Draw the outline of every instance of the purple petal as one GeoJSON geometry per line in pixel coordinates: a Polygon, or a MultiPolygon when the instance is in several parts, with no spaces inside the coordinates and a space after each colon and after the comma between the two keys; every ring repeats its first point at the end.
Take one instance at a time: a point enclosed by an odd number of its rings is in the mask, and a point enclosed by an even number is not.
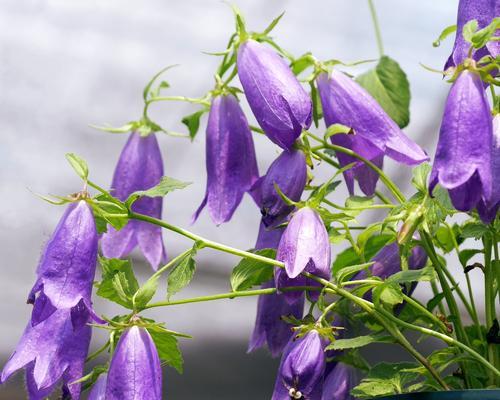
{"type": "Polygon", "coordinates": [[[222,95],[213,99],[210,111],[206,133],[206,158],[207,180],[206,198],[193,218],[195,221],[206,201],[211,218],[216,225],[229,221],[240,203],[245,192],[249,191],[251,187],[258,177],[258,172],[254,146],[251,132],[246,118],[236,98],[232,95],[222,95]]]}
{"type": "Polygon", "coordinates": [[[162,396],[162,373],[161,366],[157,350],[150,335],[146,329],[133,326],[125,331],[120,338],[113,356],[109,369],[106,387],[106,400],[135,400],[140,399],[157,400],[161,400],[162,396]]]}
{"type": "MultiPolygon", "coordinates": [[[[163,176],[163,162],[160,149],[155,135],[151,134],[145,137],[133,132],[130,136],[121,154],[114,173],[111,192],[114,196],[123,201],[127,199],[130,194],[136,191],[145,190],[157,185],[163,176]]],[[[103,255],[108,258],[121,258],[127,256],[138,243],[141,250],[153,269],[157,269],[158,265],[166,260],[165,251],[160,229],[152,229],[148,223],[141,221],[131,221],[118,232],[110,226],[107,233],[102,236],[102,247],[103,255]]],[[[163,198],[154,198],[142,197],[132,205],[132,211],[161,219],[163,198]]]]}
{"type": "Polygon", "coordinates": [[[96,382],[95,382],[89,395],[88,400],[106,400],[105,395],[106,389],[106,385],[107,375],[108,374],[104,373],[99,376],[99,377],[96,382]]]}
{"type": "Polygon", "coordinates": [[[29,301],[33,301],[39,291],[40,302],[35,305],[33,312],[33,324],[38,323],[52,314],[56,308],[69,308],[74,307],[83,299],[86,305],[91,305],[91,294],[97,259],[98,237],[92,212],[88,204],[83,200],[69,205],[59,223],[53,235],[47,244],[37,269],[37,280],[29,296],[29,301]]]}
{"type": "Polygon", "coordinates": [[[482,196],[487,202],[492,193],[491,159],[490,155],[492,147],[492,122],[489,105],[485,94],[480,76],[473,72],[464,70],[454,83],[447,98],[435,159],[430,178],[430,192],[437,183],[449,190],[451,199],[456,208],[466,212],[475,206],[482,196]]]}
{"type": "Polygon", "coordinates": [[[327,376],[324,382],[321,400],[354,400],[354,397],[350,395],[350,391],[358,382],[356,371],[351,367],[342,363],[338,363],[335,367],[327,376]]]}
{"type": "Polygon", "coordinates": [[[311,124],[312,116],[312,103],[310,97],[301,85],[284,60],[272,49],[254,40],[249,39],[242,43],[238,50],[237,62],[238,74],[248,102],[257,120],[269,139],[284,149],[291,149],[295,141],[300,135],[303,129],[308,129],[311,124]]]}

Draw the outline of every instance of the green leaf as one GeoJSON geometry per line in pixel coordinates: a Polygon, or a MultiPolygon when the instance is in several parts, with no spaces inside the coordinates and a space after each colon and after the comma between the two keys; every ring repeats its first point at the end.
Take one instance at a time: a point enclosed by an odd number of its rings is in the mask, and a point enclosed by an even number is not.
{"type": "Polygon", "coordinates": [[[312,53],[308,52],[297,58],[292,62],[290,67],[295,75],[298,75],[308,68],[314,65],[314,59],[311,54],[312,53]]]}
{"type": "Polygon", "coordinates": [[[412,183],[416,189],[423,193],[427,193],[427,182],[428,176],[431,170],[431,165],[427,163],[423,163],[413,169],[413,174],[412,183]]]}
{"type": "Polygon", "coordinates": [[[401,271],[389,277],[387,281],[393,282],[398,284],[414,282],[419,281],[432,281],[435,277],[435,271],[433,267],[426,267],[421,269],[415,270],[411,270],[401,271]]]}
{"type": "Polygon", "coordinates": [[[489,25],[473,34],[470,41],[475,48],[478,49],[484,47],[495,35],[497,31],[500,27],[500,17],[496,17],[489,25]]]}
{"type": "Polygon", "coordinates": [[[488,234],[488,227],[485,225],[480,223],[470,222],[471,223],[467,223],[462,226],[462,231],[460,235],[463,238],[472,238],[479,239],[483,237],[487,232],[488,234]]]}
{"type": "Polygon", "coordinates": [[[464,38],[467,42],[472,43],[472,38],[475,32],[477,31],[478,27],[478,21],[474,19],[467,22],[464,26],[462,32],[462,34],[464,38]]]}
{"type": "Polygon", "coordinates": [[[410,112],[409,108],[410,100],[410,89],[408,80],[406,75],[397,62],[386,56],[382,56],[379,62],[375,68],[361,75],[356,78],[357,82],[369,92],[393,120],[402,128],[408,125],[410,118],[410,112]]]}
{"type": "Polygon", "coordinates": [[[139,288],[139,286],[132,269],[132,265],[129,260],[111,259],[100,257],[99,262],[102,268],[102,281],[97,284],[97,295],[112,301],[129,309],[133,309],[132,298],[139,288]]]}
{"type": "Polygon", "coordinates": [[[353,338],[345,339],[338,339],[334,341],[334,342],[327,346],[326,350],[340,350],[358,348],[363,347],[369,344],[374,343],[393,343],[394,341],[390,336],[382,334],[371,334],[373,335],[358,336],[353,338]]]}
{"type": "Polygon", "coordinates": [[[99,230],[103,229],[104,224],[104,232],[106,223],[111,225],[118,231],[128,223],[129,217],[128,209],[126,208],[124,204],[107,193],[102,193],[92,199],[90,203],[92,207],[96,221],[99,230]]]}
{"type": "Polygon", "coordinates": [[[368,263],[358,264],[357,265],[347,266],[339,270],[335,276],[337,283],[341,283],[347,280],[353,276],[355,274],[361,271],[366,270],[372,265],[373,265],[373,261],[368,263]]]}
{"type": "Polygon", "coordinates": [[[403,362],[394,364],[380,363],[372,367],[367,377],[362,380],[360,384],[351,391],[351,394],[360,399],[370,399],[377,396],[385,396],[406,392],[405,387],[420,378],[421,374],[417,372],[405,371],[416,367],[416,364],[403,362]]]}
{"type": "Polygon", "coordinates": [[[325,140],[337,134],[349,134],[352,130],[352,128],[341,124],[337,123],[329,126],[326,131],[325,136],[324,135],[325,140]]]}
{"type": "Polygon", "coordinates": [[[66,158],[74,170],[82,179],[86,181],[88,178],[89,171],[87,163],[84,159],[73,153],[67,153],[66,158]]]}
{"type": "Polygon", "coordinates": [[[465,268],[470,259],[476,255],[477,254],[483,253],[483,250],[479,249],[464,249],[459,252],[459,258],[461,265],[465,268]]]}
{"type": "Polygon", "coordinates": [[[383,303],[392,306],[403,303],[403,294],[401,286],[398,283],[387,281],[383,284],[378,286],[373,289],[373,299],[375,304],[383,303]]]}
{"type": "Polygon", "coordinates": [[[126,204],[130,207],[138,198],[143,197],[162,197],[172,191],[185,188],[192,183],[190,182],[183,182],[170,177],[164,176],[157,185],[147,190],[134,192],[130,195],[126,201],[126,204]]]}
{"type": "Polygon", "coordinates": [[[284,10],[279,16],[272,20],[272,21],[268,26],[263,32],[263,35],[268,35],[276,26],[285,13],[284,10]]]}
{"type": "MultiPolygon", "coordinates": [[[[269,280],[273,277],[273,268],[270,264],[252,259],[243,258],[233,270],[230,279],[231,287],[233,291],[240,291],[248,289],[254,286],[257,286],[269,280]]],[[[255,251],[255,254],[274,259],[276,253],[274,249],[263,249],[255,251]]]]}
{"type": "Polygon", "coordinates": [[[170,299],[170,297],[182,290],[186,286],[189,284],[193,277],[196,269],[196,265],[195,261],[193,257],[196,253],[194,249],[189,253],[188,253],[177,262],[170,273],[167,280],[167,298],[170,299]]]}
{"type": "Polygon", "coordinates": [[[179,348],[177,338],[173,335],[169,333],[164,331],[159,327],[154,327],[150,328],[147,328],[154,342],[158,352],[159,357],[162,362],[176,369],[179,373],[183,373],[183,359],[182,354],[179,348]]]}
{"type": "Polygon", "coordinates": [[[351,196],[346,199],[345,206],[348,209],[344,210],[345,215],[346,214],[354,217],[360,214],[363,210],[365,208],[372,205],[374,201],[372,197],[351,196]]]}
{"type": "Polygon", "coordinates": [[[143,309],[150,301],[154,296],[157,290],[158,286],[159,275],[152,275],[145,283],[145,284],[141,286],[133,296],[133,302],[136,309],[143,309]]]}
{"type": "Polygon", "coordinates": [[[443,30],[437,39],[433,42],[433,46],[435,47],[439,47],[442,41],[446,39],[449,35],[457,31],[457,26],[456,24],[448,26],[444,29],[443,30]]]}
{"type": "Polygon", "coordinates": [[[439,293],[438,293],[427,302],[426,308],[431,312],[435,309],[444,298],[445,297],[445,293],[441,292],[439,293]]]}
{"type": "Polygon", "coordinates": [[[204,109],[191,114],[186,116],[180,121],[188,128],[189,132],[189,135],[192,141],[194,139],[199,129],[200,125],[200,120],[203,115],[203,114],[208,110],[204,109]]]}

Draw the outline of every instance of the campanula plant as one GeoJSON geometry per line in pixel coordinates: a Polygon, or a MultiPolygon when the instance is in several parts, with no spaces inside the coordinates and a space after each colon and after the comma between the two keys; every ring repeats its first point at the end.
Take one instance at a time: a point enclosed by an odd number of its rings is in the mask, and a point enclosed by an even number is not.
{"type": "MultiPolygon", "coordinates": [[[[256,316],[248,347],[249,353],[265,347],[281,361],[265,398],[276,400],[331,400],[368,399],[417,392],[445,392],[453,398],[499,399],[500,369],[498,308],[500,284],[499,154],[498,37],[500,23],[497,0],[459,1],[457,26],[445,28],[437,43],[456,31],[455,42],[443,77],[437,77],[435,83],[449,86],[435,153],[422,147],[403,130],[410,122],[410,84],[399,63],[385,54],[380,29],[372,0],[367,0],[374,24],[379,57],[375,66],[355,75],[351,65],[336,58],[321,60],[310,52],[296,57],[269,35],[281,20],[283,13],[260,32],[249,31],[241,12],[233,6],[236,28],[224,50],[213,54],[221,59],[214,73],[216,85],[200,97],[162,94],[170,83],[160,79],[169,66],[155,75],[143,90],[144,111],[139,119],[106,131],[130,134],[116,166],[110,191],[92,180],[86,160],[70,152],[66,157],[83,183],[80,193],[42,198],[67,209],[43,251],[28,302],[32,304],[31,317],[0,377],[2,385],[19,369],[26,373],[26,389],[31,399],[44,399],[61,391],[62,399],[149,400],[169,398],[164,376],[184,368],[181,349],[192,336],[174,329],[180,321],[168,316],[168,325],[145,316],[148,309],[211,301],[256,296],[256,316]],[[163,197],[189,184],[164,175],[161,133],[195,140],[206,113],[206,192],[194,220],[205,206],[216,226],[238,217],[234,213],[246,192],[255,200],[255,226],[244,226],[246,232],[260,225],[254,249],[244,250],[211,240],[162,219],[163,197]],[[202,296],[177,298],[199,270],[209,267],[197,258],[207,248],[239,258],[229,277],[230,291],[202,296]],[[184,101],[197,108],[181,120],[190,134],[174,132],[153,121],[147,112],[155,103],[184,101]],[[162,235],[163,228],[193,242],[167,263],[162,235]],[[382,167],[387,156],[413,175],[411,185],[396,184],[382,167]],[[135,275],[130,254],[137,246],[155,271],[142,280],[135,275]],[[257,150],[263,142],[276,156],[259,178],[257,150]],[[122,308],[115,315],[110,307],[93,309],[92,288],[97,296],[122,308]],[[378,343],[386,350],[375,359],[366,356],[365,348],[378,343]],[[97,350],[88,347],[93,330],[103,330],[97,350]],[[396,360],[395,346],[406,351],[408,357],[396,360]],[[349,195],[338,189],[343,175],[349,195]],[[262,135],[259,146],[253,146],[256,135],[262,135]],[[355,195],[356,180],[363,195],[355,195]],[[425,347],[431,337],[436,348],[425,347]]],[[[440,99],[428,99],[438,109],[440,99]]],[[[206,398],[211,398],[210,387],[205,387],[206,398]]],[[[245,386],[247,394],[256,388],[245,386]]]]}

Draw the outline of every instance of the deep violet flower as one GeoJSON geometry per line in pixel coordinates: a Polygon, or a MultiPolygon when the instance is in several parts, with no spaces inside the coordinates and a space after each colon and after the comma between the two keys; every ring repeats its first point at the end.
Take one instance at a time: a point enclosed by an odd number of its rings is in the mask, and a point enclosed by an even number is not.
{"type": "Polygon", "coordinates": [[[326,346],[326,342],[319,334],[316,330],[311,330],[302,337],[298,339],[292,338],[285,348],[279,368],[277,376],[272,400],[306,399],[309,400],[321,400],[324,374],[326,360],[324,351],[326,346]]]}
{"type": "MultiPolygon", "coordinates": [[[[297,301],[290,305],[283,294],[272,294],[270,295],[260,295],[258,301],[257,312],[254,330],[249,343],[248,350],[250,352],[267,344],[268,347],[273,357],[279,356],[293,334],[290,324],[286,323],[281,316],[293,316],[298,319],[302,318],[304,305],[304,294],[297,301]]],[[[273,248],[277,247],[284,228],[268,230],[262,222],[261,224],[255,249],[273,248]]],[[[270,288],[275,287],[274,280],[270,280],[262,285],[262,288],[270,288]]]]}
{"type": "Polygon", "coordinates": [[[200,206],[193,217],[193,222],[197,219],[203,208],[208,205],[209,214],[216,225],[229,221],[241,201],[244,194],[258,178],[258,171],[252,135],[246,118],[237,100],[232,94],[215,97],[212,102],[206,132],[206,154],[207,186],[205,196],[200,206]]]}
{"type": "Polygon", "coordinates": [[[283,222],[283,219],[293,211],[294,206],[290,206],[285,203],[274,186],[277,185],[283,194],[293,201],[299,201],[307,181],[307,167],[304,153],[300,151],[291,150],[293,151],[283,151],[272,163],[264,176],[259,179],[252,188],[252,194],[261,209],[262,217],[262,222],[268,227],[273,227],[283,222]]]}
{"type": "MultiPolygon", "coordinates": [[[[285,263],[285,269],[279,268],[275,268],[275,279],[276,287],[279,288],[290,286],[301,286],[305,284],[319,286],[319,283],[299,275],[304,271],[308,272],[328,280],[331,278],[331,250],[329,237],[324,224],[318,213],[309,207],[304,207],[296,212],[292,217],[280,241],[277,252],[277,259],[285,263]]],[[[300,292],[285,292],[284,295],[291,304],[299,298],[300,292]]],[[[317,292],[311,292],[310,295],[313,299],[317,298],[317,292]]]]}
{"type": "Polygon", "coordinates": [[[302,130],[310,128],[312,117],[312,103],[310,97],[301,85],[284,60],[274,50],[254,40],[250,39],[242,43],[238,50],[237,61],[238,75],[244,90],[248,102],[258,122],[270,140],[284,149],[291,149],[295,141],[300,135],[302,130]]]}
{"type": "Polygon", "coordinates": [[[337,363],[333,370],[327,375],[324,381],[321,400],[354,400],[354,397],[350,395],[351,389],[357,384],[358,380],[355,369],[343,363],[337,363]]]}
{"type": "Polygon", "coordinates": [[[469,211],[477,206],[481,199],[489,203],[492,191],[491,153],[492,145],[492,120],[488,103],[480,76],[475,72],[464,70],[453,84],[446,102],[434,163],[430,177],[429,188],[430,194],[438,183],[448,191],[452,202],[456,209],[462,211],[469,211]]]}
{"type": "Polygon", "coordinates": [[[493,119],[493,138],[491,158],[492,177],[497,177],[497,179],[493,179],[492,186],[492,195],[489,203],[482,200],[478,203],[477,209],[481,218],[484,223],[491,223],[496,218],[500,205],[500,182],[498,178],[500,175],[500,114],[496,114],[493,119]]]}
{"type": "Polygon", "coordinates": [[[108,373],[106,385],[106,400],[136,400],[140,399],[157,400],[162,400],[162,372],[161,365],[157,350],[153,341],[150,335],[146,329],[134,326],[124,331],[120,338],[112,358],[108,373]]]}
{"type": "MultiPolygon", "coordinates": [[[[91,327],[85,324],[75,327],[72,321],[70,309],[58,309],[47,318],[35,326],[28,324],[14,352],[4,367],[0,380],[2,384],[16,371],[26,367],[27,388],[31,399],[43,399],[51,394],[62,379],[64,398],[79,399],[81,384],[70,384],[82,377],[83,369],[91,337],[91,327]]],[[[87,322],[89,316],[87,312],[87,322]]]]}
{"type": "Polygon", "coordinates": [[[105,396],[107,375],[108,374],[104,373],[99,376],[97,380],[92,387],[92,389],[87,400],[106,400],[105,396]]]}
{"type": "Polygon", "coordinates": [[[58,309],[71,309],[71,314],[74,324],[86,323],[86,311],[93,313],[91,303],[91,295],[97,260],[98,242],[98,236],[91,208],[85,201],[81,200],[69,205],[46,246],[37,269],[37,279],[28,297],[28,302],[34,304],[31,323],[35,325],[43,321],[58,309]],[[83,314],[83,321],[79,318],[83,314]]]}
{"type": "MultiPolygon", "coordinates": [[[[163,162],[157,139],[153,133],[145,137],[133,132],[130,136],[121,154],[115,170],[111,187],[111,193],[120,200],[125,201],[131,193],[141,190],[146,190],[158,184],[163,176],[163,162]]],[[[109,225],[108,232],[103,235],[101,243],[103,255],[108,258],[121,258],[126,256],[138,245],[147,260],[156,271],[158,265],[166,260],[166,255],[161,234],[161,228],[143,221],[132,220],[124,227],[118,231],[109,225]]],[[[137,200],[132,206],[133,211],[157,218],[161,218],[163,201],[161,197],[152,198],[144,197],[137,200]]]]}
{"type": "MultiPolygon", "coordinates": [[[[322,105],[326,125],[339,124],[346,125],[352,129],[352,133],[332,135],[331,140],[333,144],[348,148],[381,167],[385,155],[401,163],[409,165],[415,165],[427,160],[427,155],[416,143],[409,139],[369,93],[351,78],[339,71],[333,70],[330,76],[326,73],[320,74],[317,79],[317,83],[322,105]]],[[[367,196],[374,193],[378,175],[363,163],[350,156],[337,152],[337,157],[342,167],[354,162],[356,163],[354,167],[343,173],[350,193],[354,193],[354,179],[358,180],[361,189],[367,196]]]]}
{"type": "MultiPolygon", "coordinates": [[[[466,41],[463,36],[463,28],[468,21],[476,19],[478,23],[478,29],[484,28],[491,23],[494,18],[500,15],[500,3],[496,0],[460,0],[458,8],[456,37],[452,52],[445,65],[445,70],[451,67],[455,67],[463,62],[467,58],[471,44],[466,41]]],[[[484,48],[478,49],[473,54],[473,59],[478,60],[487,55],[491,55],[494,58],[500,54],[500,43],[497,41],[489,41],[484,48]]]]}

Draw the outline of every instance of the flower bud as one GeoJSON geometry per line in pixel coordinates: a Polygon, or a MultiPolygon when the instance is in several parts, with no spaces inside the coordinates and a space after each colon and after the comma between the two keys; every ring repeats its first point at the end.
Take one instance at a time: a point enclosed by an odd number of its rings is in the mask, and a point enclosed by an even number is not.
{"type": "Polygon", "coordinates": [[[106,388],[106,400],[134,400],[139,399],[158,400],[162,400],[162,372],[161,365],[157,350],[153,341],[150,335],[146,329],[134,326],[124,331],[118,343],[112,358],[108,373],[106,388]]]}
{"type": "Polygon", "coordinates": [[[452,203],[457,210],[464,211],[470,211],[482,200],[486,202],[490,201],[492,190],[491,152],[492,148],[492,120],[488,103],[481,78],[476,72],[464,70],[453,84],[447,99],[440,131],[436,154],[430,177],[429,188],[430,194],[438,183],[448,190],[452,203]]]}
{"type": "Polygon", "coordinates": [[[252,135],[246,118],[236,98],[232,94],[214,97],[211,106],[206,133],[206,157],[207,185],[205,198],[193,217],[193,222],[197,219],[203,208],[208,205],[209,214],[216,225],[229,221],[241,201],[244,194],[258,178],[258,171],[252,135]]]}
{"type": "Polygon", "coordinates": [[[238,50],[237,61],[238,75],[244,90],[246,98],[255,117],[269,139],[284,149],[290,150],[302,131],[310,127],[312,118],[312,103],[308,94],[301,85],[284,60],[272,49],[254,40],[250,39],[242,43],[238,50]]]}
{"type": "MultiPolygon", "coordinates": [[[[121,154],[115,170],[111,187],[111,194],[123,202],[135,191],[147,190],[157,185],[163,176],[163,161],[157,140],[154,133],[144,137],[137,133],[132,132],[121,154]]],[[[165,262],[166,256],[160,227],[143,221],[131,220],[119,231],[108,225],[108,231],[102,237],[101,243],[103,255],[108,258],[122,258],[128,255],[137,245],[153,269],[157,269],[159,264],[165,262]]],[[[142,197],[133,203],[132,211],[161,219],[163,198],[159,197],[152,198],[142,197]]]]}

